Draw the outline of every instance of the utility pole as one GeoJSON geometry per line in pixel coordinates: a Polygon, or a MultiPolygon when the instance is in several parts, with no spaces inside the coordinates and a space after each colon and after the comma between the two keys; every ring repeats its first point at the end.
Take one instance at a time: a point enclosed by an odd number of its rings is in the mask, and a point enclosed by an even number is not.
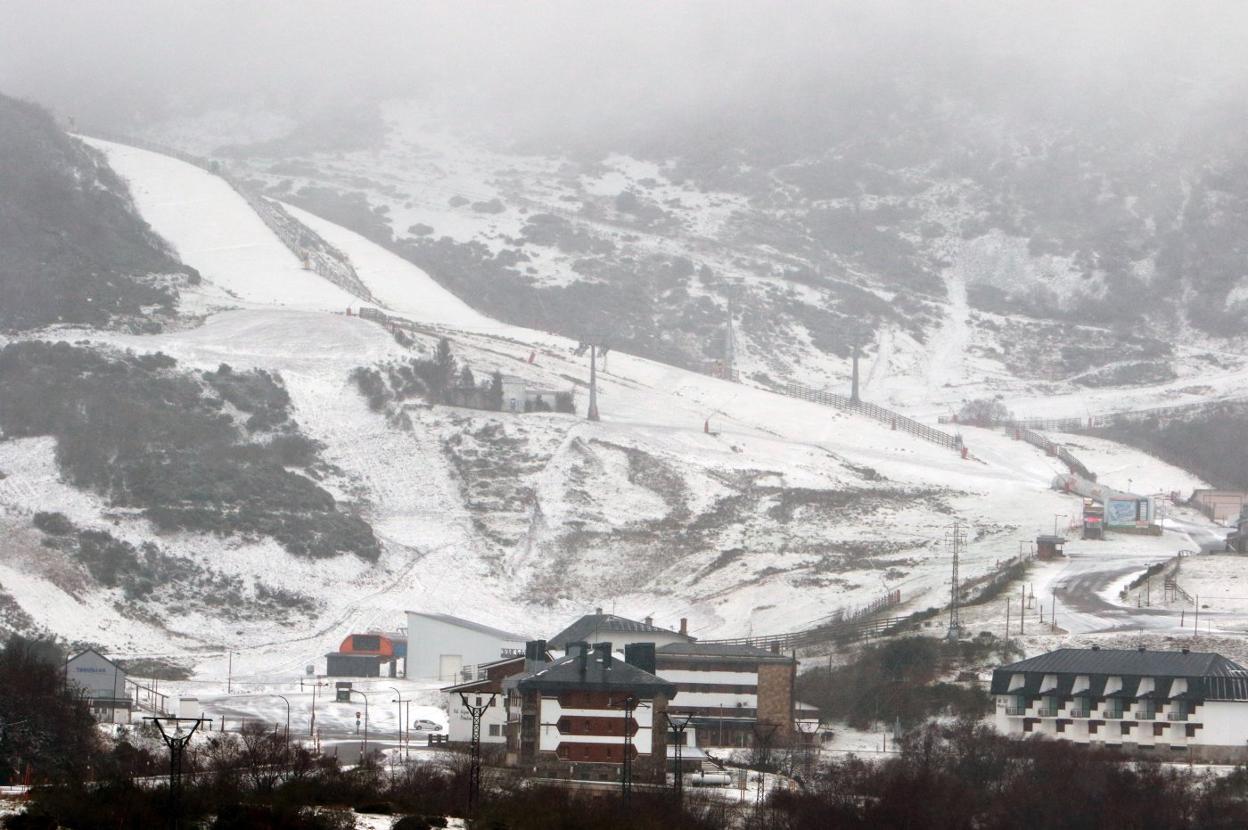
{"type": "Polygon", "coordinates": [[[490,700],[482,705],[474,705],[469,703],[466,693],[460,691],[461,703],[470,714],[472,723],[470,746],[470,755],[468,807],[470,813],[474,811],[478,805],[480,794],[481,770],[481,719],[486,710],[494,703],[495,694],[490,694],[490,700]]]}
{"type": "Polygon", "coordinates": [[[725,331],[724,354],[724,360],[725,378],[729,380],[735,380],[735,354],[736,350],[734,324],[734,286],[729,286],[727,293],[727,315],[725,331]]]}
{"type": "Polygon", "coordinates": [[[147,717],[143,719],[153,721],[170,751],[170,772],[169,783],[170,793],[168,826],[174,830],[180,828],[182,777],[182,765],[185,748],[202,722],[203,718],[147,717]],[[189,731],[183,731],[182,722],[193,723],[189,731]],[[172,733],[166,732],[164,723],[171,723],[174,729],[172,733]]]}
{"type": "MultiPolygon", "coordinates": [[[[306,684],[312,688],[312,700],[310,718],[309,737],[315,740],[316,697],[318,688],[324,686],[329,686],[328,682],[318,681],[307,681],[306,684]]],[[[300,678],[300,687],[302,691],[305,686],[305,681],[300,678]]]]}
{"type": "Polygon", "coordinates": [[[359,690],[351,689],[349,694],[359,694],[363,698],[365,703],[364,722],[364,739],[363,743],[362,756],[360,760],[361,766],[367,764],[368,752],[369,720],[369,700],[367,694],[359,690]]]}
{"type": "Polygon", "coordinates": [[[232,661],[233,651],[228,651],[227,672],[227,694],[232,693],[232,661]]]}
{"type": "Polygon", "coordinates": [[[951,640],[958,640],[962,634],[962,627],[960,621],[960,593],[959,560],[960,549],[965,543],[966,536],[959,519],[955,519],[952,527],[947,534],[946,540],[952,551],[951,600],[950,604],[949,627],[945,638],[951,640]]]}
{"type": "Polygon", "coordinates": [[[1020,606],[1020,624],[1019,629],[1020,637],[1025,634],[1025,609],[1026,587],[1021,585],[1020,606]]]}

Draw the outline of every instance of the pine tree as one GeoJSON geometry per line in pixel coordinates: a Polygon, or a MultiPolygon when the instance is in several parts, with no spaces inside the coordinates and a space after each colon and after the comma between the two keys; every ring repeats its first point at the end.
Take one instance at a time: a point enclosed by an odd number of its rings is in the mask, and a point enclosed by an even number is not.
{"type": "Polygon", "coordinates": [[[492,374],[490,382],[488,399],[490,407],[496,411],[501,411],[503,408],[503,384],[501,372],[496,370],[492,374]]]}
{"type": "Polygon", "coordinates": [[[432,380],[433,391],[435,395],[445,399],[446,394],[451,387],[452,380],[455,376],[455,360],[452,354],[449,342],[446,338],[441,338],[437,345],[434,358],[434,368],[432,380]]]}
{"type": "Polygon", "coordinates": [[[460,371],[459,384],[461,388],[468,389],[475,389],[476,385],[475,377],[471,369],[468,365],[464,365],[460,371]]]}

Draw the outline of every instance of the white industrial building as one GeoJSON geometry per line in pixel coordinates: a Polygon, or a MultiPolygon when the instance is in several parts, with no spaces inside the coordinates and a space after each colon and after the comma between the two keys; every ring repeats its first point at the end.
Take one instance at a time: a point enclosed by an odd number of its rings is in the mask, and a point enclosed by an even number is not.
{"type": "Polygon", "coordinates": [[[1195,760],[1226,762],[1248,760],[1248,670],[1219,654],[1182,651],[1112,650],[1095,647],[1088,649],[1062,649],[995,669],[991,689],[996,705],[995,720],[998,731],[1014,736],[1036,735],[1171,757],[1180,753],[1195,760]]]}
{"type": "Polygon", "coordinates": [[[510,632],[451,615],[409,611],[407,615],[408,629],[408,642],[406,664],[408,678],[453,683],[477,678],[478,666],[514,656],[522,656],[527,638],[524,634],[510,632]]]}
{"type": "Polygon", "coordinates": [[[88,649],[66,661],[65,671],[67,684],[83,696],[97,721],[109,723],[127,723],[131,722],[132,702],[126,687],[127,676],[117,665],[92,649],[88,649]]]}

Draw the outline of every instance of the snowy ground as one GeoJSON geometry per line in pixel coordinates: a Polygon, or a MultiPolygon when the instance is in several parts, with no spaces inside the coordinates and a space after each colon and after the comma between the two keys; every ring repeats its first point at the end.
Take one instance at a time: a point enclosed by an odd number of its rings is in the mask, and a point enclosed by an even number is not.
{"type": "MultiPolygon", "coordinates": [[[[699,560],[662,562],[665,587],[635,570],[621,576],[632,583],[604,598],[588,581],[550,596],[517,593],[542,574],[543,558],[524,546],[490,559],[437,437],[473,413],[436,406],[415,414],[420,429],[402,431],[371,411],[346,378],[351,369],[408,355],[381,326],[342,313],[357,301],[305,270],[223,182],[199,169],[152,153],[96,142],[131,185],[143,216],[205,277],[185,303],[210,315],[197,327],[144,337],[82,331],[56,334],[143,351],[164,351],[190,367],[257,366],[282,373],[302,430],[326,444],[325,458],[344,473],[334,486],[360,494],[386,551],[375,568],[344,558],[330,562],[299,560],[271,544],[181,534],[161,541],[173,551],[319,598],[321,612],[295,627],[237,626],[202,618],[173,622],[169,631],[125,620],[102,598],[32,566],[38,536],[0,562],[0,582],[42,626],[68,639],[94,641],[121,656],[163,656],[191,660],[205,706],[230,706],[221,696],[228,650],[236,648],[235,673],[254,697],[246,708],[273,717],[272,683],[289,684],[352,630],[399,627],[406,609],[454,613],[537,635],[552,632],[606,599],[627,616],[689,617],[694,634],[704,637],[793,630],[834,610],[871,601],[888,588],[899,588],[913,609],[942,601],[949,559],[940,542],[955,514],[970,528],[961,573],[968,579],[987,572],[1040,532],[1051,531],[1055,514],[1074,515],[1078,501],[1048,489],[1060,465],[1034,448],[994,431],[963,429],[973,457],[968,460],[870,420],[615,352],[600,375],[601,424],[558,415],[495,416],[509,432],[526,431],[559,450],[534,482],[545,525],[572,521],[579,511],[559,485],[561,467],[580,446],[635,447],[680,469],[690,505],[709,503],[729,477],[756,470],[783,487],[862,485],[866,468],[905,487],[945,491],[953,514],[924,503],[897,509],[876,527],[847,516],[833,530],[839,543],[887,538],[909,544],[906,566],[888,580],[874,563],[844,575],[846,583],[800,588],[788,580],[787,537],[738,539],[749,551],[750,580],[690,576],[720,553],[707,549],[699,560]]],[[[493,322],[450,295],[425,273],[350,231],[295,211],[328,240],[348,253],[369,289],[396,315],[438,328],[478,373],[497,369],[562,389],[585,378],[586,364],[563,338],[493,322]]],[[[34,509],[61,509],[87,524],[103,522],[101,504],[59,482],[47,442],[0,443],[0,521],[25,528],[34,509]]],[[[1080,573],[1137,567],[1191,545],[1182,533],[1071,553],[1075,569],[1038,580],[1037,592],[1080,573]]],[[[594,450],[609,497],[599,497],[604,526],[621,526],[630,516],[664,509],[664,498],[632,481],[616,450],[594,450]]],[[[1115,475],[1153,476],[1158,487],[1191,484],[1142,455],[1109,447],[1097,449],[1115,475]]],[[[109,530],[125,538],[141,539],[152,531],[142,521],[120,518],[109,530]]],[[[592,573],[609,566],[609,551],[577,551],[592,573]]],[[[951,350],[962,337],[955,328],[947,334],[951,350]]]]}

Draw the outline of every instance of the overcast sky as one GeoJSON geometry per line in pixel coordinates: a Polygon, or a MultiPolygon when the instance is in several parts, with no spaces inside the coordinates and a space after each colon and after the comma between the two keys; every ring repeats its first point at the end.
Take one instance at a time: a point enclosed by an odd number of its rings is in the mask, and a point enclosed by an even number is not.
{"type": "Polygon", "coordinates": [[[247,102],[301,112],[352,100],[398,96],[428,97],[475,114],[558,125],[576,121],[614,125],[630,118],[659,121],[673,114],[696,118],[700,111],[748,111],[777,96],[797,98],[828,90],[868,90],[904,77],[956,97],[1018,102],[1038,97],[1070,102],[1114,100],[1127,107],[1183,109],[1244,90],[1248,2],[1047,0],[1043,2],[903,0],[728,2],[362,2],[358,0],[0,0],[0,90],[90,118],[119,114],[140,119],[247,102]]]}

